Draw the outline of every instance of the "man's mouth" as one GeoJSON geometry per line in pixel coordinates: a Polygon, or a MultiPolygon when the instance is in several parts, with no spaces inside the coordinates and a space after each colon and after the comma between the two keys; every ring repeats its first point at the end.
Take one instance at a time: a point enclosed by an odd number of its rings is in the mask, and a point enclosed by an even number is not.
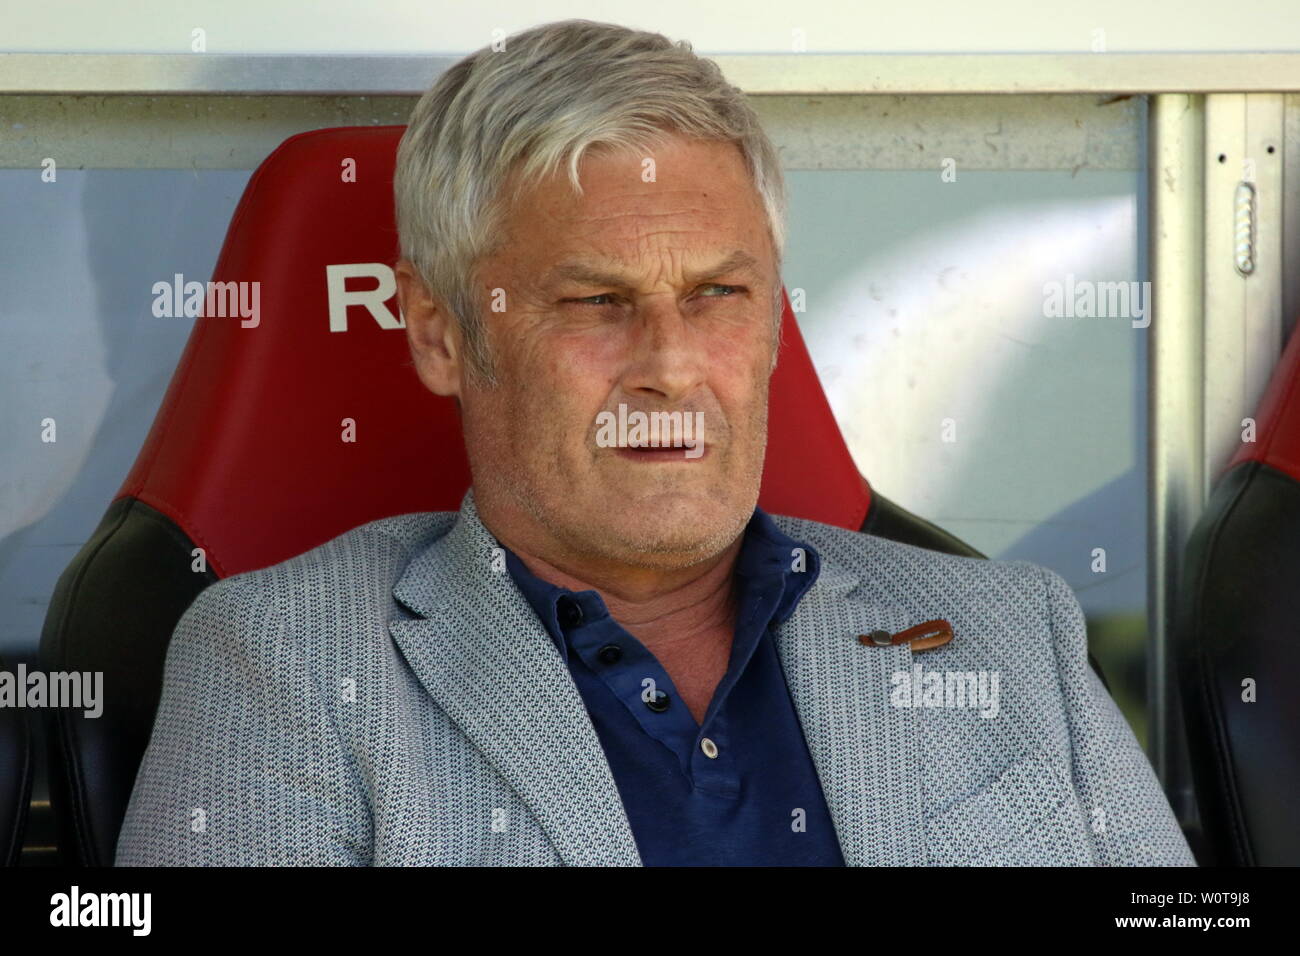
{"type": "Polygon", "coordinates": [[[707,454],[708,446],[704,439],[705,416],[703,411],[656,411],[648,413],[639,409],[629,410],[626,403],[619,403],[617,411],[603,410],[596,415],[595,443],[598,447],[612,448],[624,459],[646,463],[681,461],[698,461],[707,454]]]}
{"type": "Polygon", "coordinates": [[[627,460],[645,463],[672,462],[697,462],[703,460],[709,453],[710,446],[706,443],[701,445],[649,446],[624,446],[614,449],[619,456],[627,460]]]}

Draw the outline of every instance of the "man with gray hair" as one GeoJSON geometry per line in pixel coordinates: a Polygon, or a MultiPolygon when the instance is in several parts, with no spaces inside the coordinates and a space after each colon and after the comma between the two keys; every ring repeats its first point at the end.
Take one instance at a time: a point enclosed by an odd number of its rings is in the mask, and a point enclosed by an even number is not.
{"type": "Polygon", "coordinates": [[[400,146],[394,187],[403,258],[397,264],[399,299],[417,374],[430,391],[458,400],[473,482],[459,512],[403,515],[369,523],[289,561],[215,583],[184,613],[169,650],[162,701],[118,844],[118,864],[644,865],[1191,864],[1193,858],[1135,736],[1088,664],[1084,618],[1062,578],[1033,564],[962,558],[804,520],[766,515],[757,505],[766,441],[769,379],[778,359],[785,194],[777,155],[743,95],[686,44],[608,24],[568,21],[537,27],[458,62],[420,99],[400,146]]]}

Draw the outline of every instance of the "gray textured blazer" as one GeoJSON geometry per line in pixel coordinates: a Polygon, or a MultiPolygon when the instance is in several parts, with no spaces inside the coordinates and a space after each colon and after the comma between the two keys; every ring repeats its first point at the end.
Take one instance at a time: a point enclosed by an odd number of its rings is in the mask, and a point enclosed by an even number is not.
{"type": "MultiPolygon", "coordinates": [[[[201,593],[179,622],[168,652],[161,702],[117,845],[117,865],[640,865],[638,850],[598,737],[564,662],[543,626],[492,552],[498,544],[480,521],[471,491],[458,513],[416,513],[373,521],[278,565],[225,578],[201,593]]],[[[956,557],[804,520],[777,517],[781,530],[814,546],[822,557],[821,576],[777,634],[779,655],[846,862],[851,865],[1061,864],[1066,865],[1195,864],[1149,763],[1121,714],[1088,665],[1081,609],[1063,578],[1034,564],[956,557]],[[899,687],[921,687],[928,671],[998,674],[997,716],[970,706],[900,706],[899,687]],[[856,637],[878,628],[896,632],[934,617],[952,622],[955,640],[936,650],[865,646],[856,637]]]]}

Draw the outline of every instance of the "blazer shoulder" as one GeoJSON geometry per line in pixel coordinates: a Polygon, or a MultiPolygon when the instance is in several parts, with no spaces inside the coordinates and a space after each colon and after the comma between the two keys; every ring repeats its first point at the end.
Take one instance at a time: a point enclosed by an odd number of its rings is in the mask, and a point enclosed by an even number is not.
{"type": "MultiPolygon", "coordinates": [[[[932,578],[950,585],[973,584],[985,585],[999,578],[1011,577],[1020,580],[1037,577],[1039,567],[1025,561],[1001,560],[952,554],[921,547],[868,533],[789,516],[772,516],[780,529],[792,538],[809,543],[826,562],[841,565],[856,573],[869,572],[877,576],[887,576],[892,573],[907,573],[923,579],[932,578]]],[[[1035,580],[1035,585],[1041,587],[1041,581],[1035,580]]]]}
{"type": "Polygon", "coordinates": [[[418,512],[376,519],[348,530],[317,546],[275,564],[229,576],[208,589],[223,587],[258,596],[280,606],[297,605],[308,599],[328,605],[334,600],[357,600],[364,591],[383,601],[412,558],[448,533],[457,516],[457,512],[418,512]]]}
{"type": "Polygon", "coordinates": [[[1048,568],[1022,559],[1002,560],[949,554],[869,534],[802,519],[774,515],[779,527],[793,539],[808,543],[821,557],[823,575],[849,574],[858,580],[860,596],[906,606],[921,614],[925,608],[936,609],[932,616],[957,615],[992,609],[1005,618],[1018,618],[1021,632],[1040,634],[1044,648],[1052,644],[1063,621],[1067,632],[1076,631],[1083,618],[1069,586],[1060,575],[1048,568]]]}

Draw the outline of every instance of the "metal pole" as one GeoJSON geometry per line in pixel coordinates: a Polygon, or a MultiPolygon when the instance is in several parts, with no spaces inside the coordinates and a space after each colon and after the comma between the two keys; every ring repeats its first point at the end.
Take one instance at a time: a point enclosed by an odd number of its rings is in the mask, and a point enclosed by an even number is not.
{"type": "Polygon", "coordinates": [[[1149,330],[1149,520],[1150,524],[1148,673],[1149,757],[1181,822],[1186,823],[1195,813],[1184,753],[1183,728],[1175,669],[1169,644],[1185,541],[1205,505],[1204,446],[1204,142],[1205,96],[1201,94],[1164,94],[1151,97],[1149,116],[1150,259],[1152,280],[1152,320],[1149,330]]]}

